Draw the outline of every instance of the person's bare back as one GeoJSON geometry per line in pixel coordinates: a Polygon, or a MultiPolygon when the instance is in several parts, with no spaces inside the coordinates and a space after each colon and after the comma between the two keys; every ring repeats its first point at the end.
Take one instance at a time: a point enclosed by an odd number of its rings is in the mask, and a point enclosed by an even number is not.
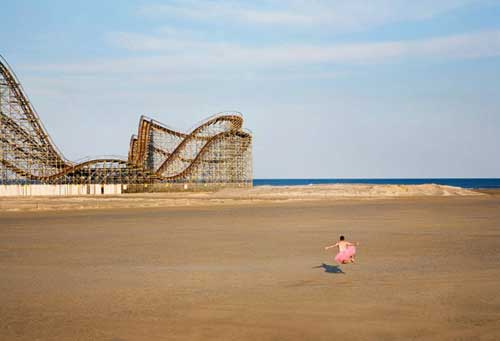
{"type": "Polygon", "coordinates": [[[325,250],[327,250],[334,247],[338,247],[339,251],[335,259],[338,263],[344,264],[350,262],[355,263],[355,258],[354,258],[356,251],[356,250],[355,246],[360,244],[357,242],[349,242],[344,240],[344,236],[340,236],[340,240],[335,244],[325,247],[325,250]]]}
{"type": "Polygon", "coordinates": [[[342,252],[346,250],[348,246],[354,246],[356,245],[347,241],[340,241],[335,244],[333,244],[339,248],[339,252],[342,252]]]}

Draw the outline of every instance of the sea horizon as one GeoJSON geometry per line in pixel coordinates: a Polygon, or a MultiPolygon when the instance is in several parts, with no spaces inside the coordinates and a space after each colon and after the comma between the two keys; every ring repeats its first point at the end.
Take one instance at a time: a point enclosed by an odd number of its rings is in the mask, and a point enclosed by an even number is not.
{"type": "Polygon", "coordinates": [[[263,186],[267,185],[272,186],[294,186],[320,184],[372,184],[411,185],[434,184],[460,187],[470,189],[500,189],[500,178],[257,178],[253,180],[253,186],[263,186]]]}

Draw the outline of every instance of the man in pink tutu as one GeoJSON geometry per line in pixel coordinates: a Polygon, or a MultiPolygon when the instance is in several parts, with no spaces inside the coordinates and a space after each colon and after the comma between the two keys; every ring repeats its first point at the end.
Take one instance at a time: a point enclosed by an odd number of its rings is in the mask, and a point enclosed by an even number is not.
{"type": "Polygon", "coordinates": [[[354,257],[356,253],[356,246],[360,244],[357,242],[351,242],[345,241],[344,236],[340,236],[340,240],[336,244],[325,247],[325,250],[335,247],[339,247],[339,252],[335,257],[335,261],[340,264],[355,263],[355,259],[354,257]]]}

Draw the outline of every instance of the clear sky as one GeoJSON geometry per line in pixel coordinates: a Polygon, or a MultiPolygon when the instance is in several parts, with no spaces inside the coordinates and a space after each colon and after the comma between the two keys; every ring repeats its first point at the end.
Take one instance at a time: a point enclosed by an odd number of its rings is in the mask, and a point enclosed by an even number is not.
{"type": "Polygon", "coordinates": [[[254,176],[258,178],[327,177],[500,177],[500,0],[414,0],[206,1],[110,1],[28,1],[2,1],[1,9],[0,52],[14,69],[49,132],[66,157],[73,160],[94,155],[127,154],[130,135],[136,132],[139,116],[145,114],[174,128],[187,131],[197,122],[219,111],[234,110],[244,113],[245,125],[254,133],[254,176]]]}

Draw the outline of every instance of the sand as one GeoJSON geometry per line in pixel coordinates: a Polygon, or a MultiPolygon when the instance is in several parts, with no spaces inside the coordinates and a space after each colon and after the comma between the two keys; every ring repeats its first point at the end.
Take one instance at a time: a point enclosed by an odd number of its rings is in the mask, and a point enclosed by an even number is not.
{"type": "Polygon", "coordinates": [[[229,204],[185,207],[113,209],[0,213],[0,340],[333,340],[344,337],[354,340],[424,340],[471,339],[498,340],[500,336],[500,195],[468,196],[384,198],[278,202],[272,201],[238,205],[229,204]],[[333,263],[334,252],[323,251],[323,247],[334,241],[340,233],[360,242],[357,264],[338,267],[333,263]]]}
{"type": "Polygon", "coordinates": [[[127,194],[115,196],[45,197],[0,197],[0,211],[34,211],[94,209],[154,207],[218,206],[230,204],[235,205],[260,203],[297,202],[325,200],[342,200],[346,198],[370,199],[385,198],[414,197],[473,196],[485,195],[484,193],[455,187],[432,184],[416,185],[377,185],[355,184],[334,184],[332,185],[283,186],[260,186],[249,189],[226,189],[215,192],[180,192],[127,194]]]}

